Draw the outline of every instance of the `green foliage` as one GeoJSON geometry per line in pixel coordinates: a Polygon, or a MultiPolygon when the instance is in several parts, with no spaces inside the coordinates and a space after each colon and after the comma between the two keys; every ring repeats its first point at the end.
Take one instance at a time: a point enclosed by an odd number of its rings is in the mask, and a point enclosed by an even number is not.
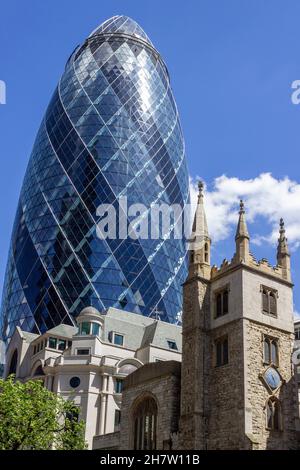
{"type": "Polygon", "coordinates": [[[62,450],[85,449],[84,432],[85,424],[82,420],[78,422],[78,409],[72,401],[67,401],[46,389],[43,385],[42,381],[31,380],[24,383],[15,380],[13,375],[4,380],[0,378],[0,450],[22,450],[26,449],[39,450],[53,449],[62,450]]]}

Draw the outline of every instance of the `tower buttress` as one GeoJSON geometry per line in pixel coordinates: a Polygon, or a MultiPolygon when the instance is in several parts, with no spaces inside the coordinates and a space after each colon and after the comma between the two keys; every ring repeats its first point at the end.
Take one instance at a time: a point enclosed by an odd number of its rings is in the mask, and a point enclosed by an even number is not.
{"type": "Polygon", "coordinates": [[[182,326],[183,344],[182,359],[181,392],[180,443],[180,449],[207,449],[207,434],[209,391],[208,383],[209,373],[210,340],[209,335],[210,311],[210,288],[211,282],[210,249],[211,241],[209,235],[203,201],[203,183],[199,181],[199,190],[198,201],[194,219],[190,249],[190,258],[188,278],[183,286],[183,309],[182,326]]]}

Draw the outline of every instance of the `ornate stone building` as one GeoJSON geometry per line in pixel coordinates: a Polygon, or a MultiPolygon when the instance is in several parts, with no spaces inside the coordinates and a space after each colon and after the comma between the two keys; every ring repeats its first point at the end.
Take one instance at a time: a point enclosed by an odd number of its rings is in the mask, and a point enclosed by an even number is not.
{"type": "Polygon", "coordinates": [[[78,328],[62,324],[38,336],[17,328],[6,351],[6,375],[14,372],[19,380],[42,379],[46,387],[68,399],[73,399],[80,408],[80,417],[86,421],[86,439],[91,449],[185,449],[189,450],[222,449],[294,449],[298,447],[296,430],[300,431],[298,392],[299,382],[299,368],[292,363],[293,345],[297,357],[300,345],[299,327],[296,323],[296,340],[294,344],[293,301],[289,251],[283,221],[280,222],[276,267],[272,267],[265,258],[257,262],[249,250],[250,238],[246,222],[244,205],[241,201],[235,241],[236,249],[231,262],[224,260],[220,268],[211,265],[210,256],[211,243],[204,208],[203,184],[199,184],[199,193],[190,246],[189,274],[183,286],[182,339],[180,327],[160,321],[111,308],[101,313],[91,307],[85,308],[78,317],[78,328]]]}
{"type": "Polygon", "coordinates": [[[19,381],[42,380],[45,387],[67,399],[72,399],[80,410],[79,417],[86,422],[85,437],[89,447],[93,448],[93,439],[95,435],[104,439],[119,430],[123,383],[127,375],[148,363],[161,364],[172,362],[179,366],[181,358],[181,327],[151,318],[113,308],[101,313],[92,307],[86,307],[77,318],[78,327],[62,324],[47,331],[42,335],[26,332],[17,327],[12,337],[6,352],[5,378],[13,372],[19,381]]]}
{"type": "Polygon", "coordinates": [[[294,372],[292,357],[294,334],[292,286],[289,255],[283,220],[280,224],[276,266],[272,267],[265,258],[257,262],[249,250],[249,235],[246,222],[244,205],[241,200],[238,225],[235,238],[236,250],[231,262],[224,260],[220,268],[210,265],[210,242],[203,204],[203,192],[200,184],[198,205],[194,225],[194,246],[191,252],[188,278],[184,285],[183,329],[183,348],[181,389],[180,448],[189,449],[292,449],[296,447],[296,430],[297,411],[294,372]]]}
{"type": "Polygon", "coordinates": [[[257,262],[249,250],[250,238],[246,224],[244,204],[240,203],[239,219],[235,238],[236,250],[231,262],[224,260],[220,268],[210,265],[210,240],[203,203],[203,185],[199,183],[199,193],[191,243],[189,273],[183,288],[183,347],[180,386],[179,369],[174,362],[149,364],[130,374],[124,381],[121,427],[120,432],[106,436],[106,440],[96,437],[94,441],[94,448],[147,449],[185,449],[189,450],[222,449],[297,449],[296,427],[299,422],[299,409],[297,403],[297,388],[292,360],[294,337],[293,304],[290,258],[283,220],[280,223],[276,266],[272,267],[265,258],[257,262]]]}

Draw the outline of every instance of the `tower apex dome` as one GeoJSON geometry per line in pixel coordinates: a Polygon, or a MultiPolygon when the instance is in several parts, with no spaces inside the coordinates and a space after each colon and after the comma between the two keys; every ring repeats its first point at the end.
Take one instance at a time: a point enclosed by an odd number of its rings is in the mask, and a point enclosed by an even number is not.
{"type": "Polygon", "coordinates": [[[124,15],[117,15],[110,18],[105,21],[92,32],[89,37],[100,34],[104,34],[121,33],[136,37],[145,41],[152,46],[153,45],[149,38],[144,31],[139,25],[136,21],[129,17],[124,15]]]}

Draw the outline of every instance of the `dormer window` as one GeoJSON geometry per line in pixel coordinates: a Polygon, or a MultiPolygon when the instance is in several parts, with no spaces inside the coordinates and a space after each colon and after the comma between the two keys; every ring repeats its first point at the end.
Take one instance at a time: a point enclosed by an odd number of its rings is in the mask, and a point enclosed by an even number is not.
{"type": "MultiPolygon", "coordinates": [[[[48,347],[51,349],[55,349],[60,351],[64,351],[67,347],[67,341],[64,339],[57,338],[53,337],[49,337],[48,342],[48,347]]],[[[47,342],[45,342],[45,347],[47,346],[47,342]]]]}
{"type": "Polygon", "coordinates": [[[100,325],[96,323],[92,323],[92,335],[97,336],[99,336],[100,332],[100,325]]]}
{"type": "Polygon", "coordinates": [[[80,325],[80,334],[83,335],[89,335],[90,333],[91,324],[87,322],[82,322],[80,325]]]}
{"type": "Polygon", "coordinates": [[[49,348],[54,349],[58,348],[57,347],[57,338],[51,337],[49,337],[49,348]]]}
{"type": "Polygon", "coordinates": [[[124,344],[124,335],[117,333],[113,331],[110,331],[108,335],[108,341],[116,345],[123,346],[124,344]]]}
{"type": "Polygon", "coordinates": [[[79,329],[78,334],[81,335],[90,335],[99,336],[100,334],[101,327],[100,324],[93,322],[83,322],[79,324],[79,329]]]}
{"type": "Polygon", "coordinates": [[[167,342],[169,349],[174,350],[176,350],[177,352],[178,348],[176,342],[177,341],[171,340],[167,340],[167,342]]]}
{"type": "Polygon", "coordinates": [[[277,316],[277,300],[278,294],[277,290],[265,286],[261,286],[262,298],[262,312],[267,315],[277,316]]]}
{"type": "Polygon", "coordinates": [[[58,350],[63,351],[66,349],[66,340],[60,339],[58,339],[58,350]]]}

